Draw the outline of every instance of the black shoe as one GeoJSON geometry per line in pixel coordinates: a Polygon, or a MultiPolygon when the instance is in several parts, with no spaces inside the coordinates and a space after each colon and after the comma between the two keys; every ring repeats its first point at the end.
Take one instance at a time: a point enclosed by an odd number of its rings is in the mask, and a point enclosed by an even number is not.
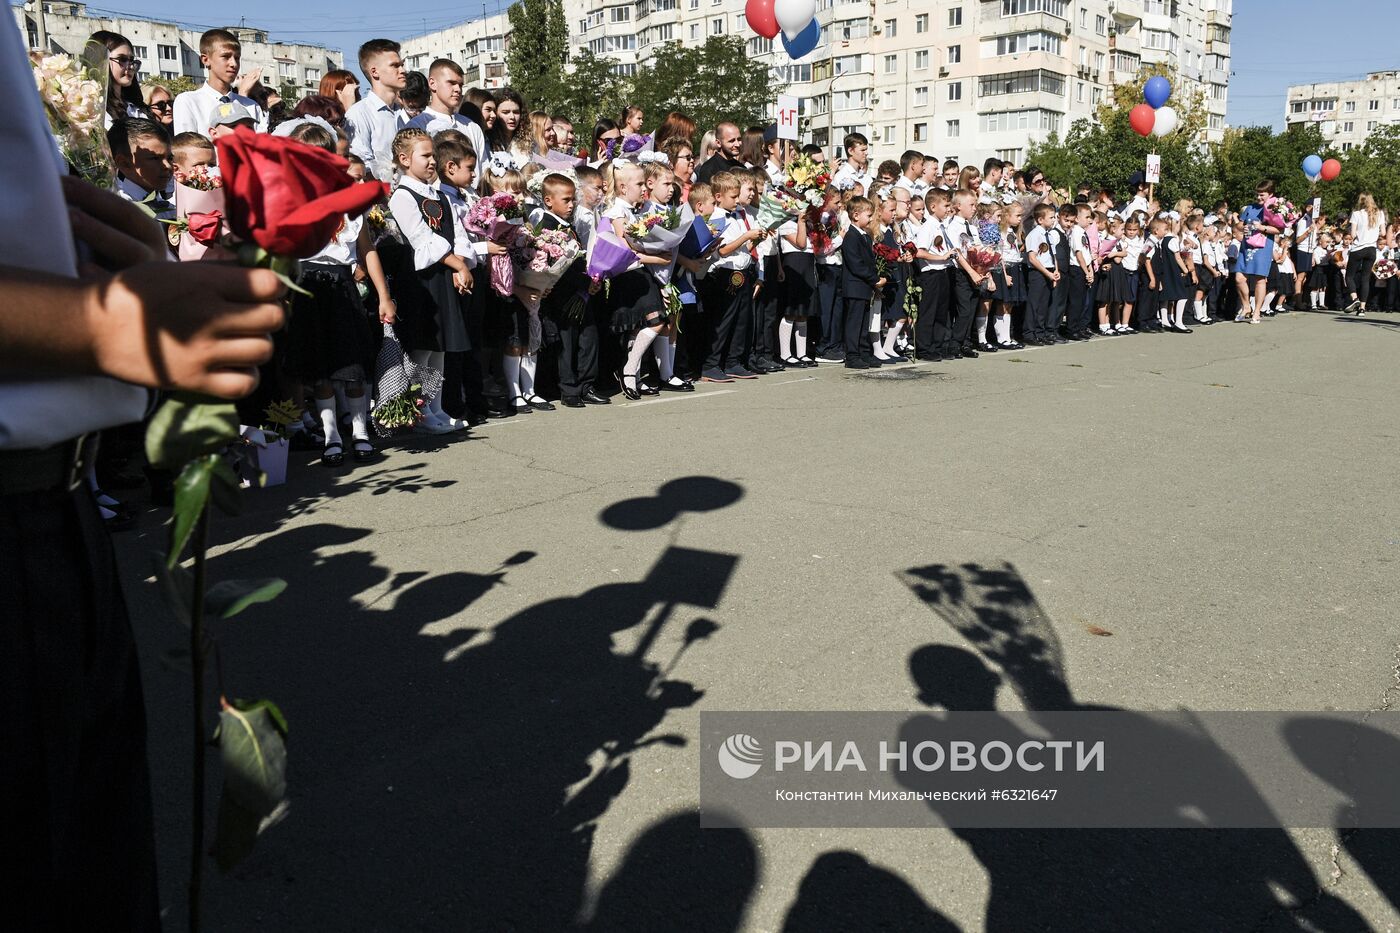
{"type": "Polygon", "coordinates": [[[564,407],[569,408],[581,409],[587,407],[584,401],[579,396],[562,396],[561,403],[564,407]]]}
{"type": "Polygon", "coordinates": [[[357,439],[353,441],[352,452],[353,459],[357,462],[367,462],[375,460],[379,457],[379,451],[375,448],[371,442],[365,439],[357,439]]]}
{"type": "Polygon", "coordinates": [[[619,385],[625,397],[630,400],[638,400],[642,397],[638,387],[639,381],[639,376],[634,374],[624,374],[619,371],[616,375],[619,385]],[[632,382],[630,388],[626,380],[631,378],[632,382]]]}
{"type": "Polygon", "coordinates": [[[695,391],[693,384],[688,381],[683,380],[678,383],[664,382],[660,383],[659,388],[661,392],[680,392],[682,393],[695,391]]]}
{"type": "Polygon", "coordinates": [[[526,399],[527,404],[533,409],[537,411],[551,411],[556,410],[556,406],[541,397],[534,395],[526,399]]]}
{"type": "Polygon", "coordinates": [[[656,396],[660,394],[660,390],[659,389],[644,382],[638,382],[638,390],[642,396],[656,396]]]}
{"type": "Polygon", "coordinates": [[[331,442],[325,446],[322,452],[320,460],[322,465],[328,467],[335,467],[341,465],[344,459],[344,449],[342,444],[338,442],[331,442]]]}
{"type": "Polygon", "coordinates": [[[606,405],[611,403],[609,398],[601,396],[591,388],[579,397],[584,404],[591,405],[606,405]]]}
{"type": "Polygon", "coordinates": [[[1192,329],[1182,326],[1171,326],[1170,331],[1175,333],[1186,334],[1192,333],[1192,329]]]}
{"type": "Polygon", "coordinates": [[[853,359],[848,359],[844,364],[846,369],[862,370],[874,368],[878,368],[878,366],[873,366],[865,360],[858,358],[853,359]]]}
{"type": "Polygon", "coordinates": [[[990,344],[984,343],[979,343],[976,350],[980,353],[988,354],[996,352],[996,348],[990,344]]]}
{"type": "Polygon", "coordinates": [[[741,365],[736,364],[724,370],[724,374],[733,379],[753,379],[757,378],[759,374],[741,365]]]}
{"type": "Polygon", "coordinates": [[[806,357],[799,358],[799,362],[802,368],[815,368],[819,365],[815,358],[808,356],[806,357]]]}
{"type": "Polygon", "coordinates": [[[891,365],[910,362],[909,357],[901,354],[896,354],[886,360],[886,364],[891,365]]]}
{"type": "Polygon", "coordinates": [[[960,355],[964,358],[972,359],[979,356],[978,352],[970,347],[966,347],[961,350],[960,355]]]}
{"type": "Polygon", "coordinates": [[[465,415],[465,419],[469,427],[476,427],[486,423],[488,419],[486,414],[472,410],[468,410],[465,415]]]}
{"type": "Polygon", "coordinates": [[[757,366],[750,367],[761,372],[765,371],[771,373],[782,372],[786,370],[786,366],[784,364],[766,357],[761,357],[754,360],[754,362],[757,366]]]}
{"type": "Polygon", "coordinates": [[[515,412],[502,403],[490,405],[485,413],[485,417],[490,420],[496,420],[508,418],[514,416],[515,412]]]}

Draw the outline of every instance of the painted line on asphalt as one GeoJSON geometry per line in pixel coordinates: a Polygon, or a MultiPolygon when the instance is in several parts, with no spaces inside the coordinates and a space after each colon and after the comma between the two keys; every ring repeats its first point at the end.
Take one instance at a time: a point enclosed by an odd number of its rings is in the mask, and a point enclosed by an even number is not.
{"type": "Polygon", "coordinates": [[[730,394],[738,391],[734,389],[722,389],[711,391],[699,391],[669,398],[663,398],[644,401],[628,402],[620,407],[626,408],[643,407],[672,402],[678,402],[730,394]]]}

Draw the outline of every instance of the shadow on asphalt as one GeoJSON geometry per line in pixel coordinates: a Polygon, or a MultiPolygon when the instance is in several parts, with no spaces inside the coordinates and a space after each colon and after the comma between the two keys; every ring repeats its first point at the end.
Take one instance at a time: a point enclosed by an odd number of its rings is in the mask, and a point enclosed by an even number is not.
{"type": "MultiPolygon", "coordinates": [[[[989,874],[991,890],[984,929],[1105,931],[1140,930],[1369,930],[1351,907],[1324,889],[1289,835],[1281,830],[995,830],[955,829],[989,874]]],[[[909,667],[919,703],[940,710],[995,710],[996,688],[1004,681],[1030,710],[1112,710],[1074,699],[1058,636],[1048,616],[1014,566],[967,564],[918,566],[899,575],[934,613],[966,639],[975,650],[928,644],[911,653],[909,667]]],[[[1194,808],[1210,819],[1213,787],[1236,797],[1253,793],[1232,760],[1217,749],[1215,767],[1201,784],[1199,799],[1155,803],[1144,798],[1143,807],[1166,807],[1168,815],[1194,808]]],[[[1398,877],[1400,864],[1394,831],[1354,832],[1347,847],[1356,850],[1367,839],[1368,872],[1398,877]]],[[[1144,719],[1142,728],[1156,730],[1167,747],[1199,746],[1202,738],[1144,719]]],[[[912,717],[900,738],[916,742],[943,717],[912,717]]],[[[1393,899],[1395,885],[1377,882],[1393,899]]]]}

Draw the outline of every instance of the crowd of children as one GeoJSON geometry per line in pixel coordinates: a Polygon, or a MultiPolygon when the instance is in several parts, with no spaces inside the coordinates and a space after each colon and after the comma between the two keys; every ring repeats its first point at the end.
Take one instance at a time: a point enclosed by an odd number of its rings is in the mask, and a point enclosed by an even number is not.
{"type": "MultiPolygon", "coordinates": [[[[628,399],[824,365],[860,370],[915,360],[948,362],[1000,351],[1149,332],[1183,333],[1224,320],[1253,323],[1291,308],[1400,308],[1400,287],[1393,282],[1398,232],[1371,203],[1335,232],[1310,210],[1280,223],[1270,182],[1260,184],[1258,203],[1238,212],[1157,203],[1139,176],[1122,204],[1108,191],[1052,192],[1040,170],[989,160],[979,169],[911,150],[871,170],[867,139],[849,134],[837,164],[819,147],[782,141],[775,130],[722,124],[695,146],[696,125],[681,113],[668,114],[651,135],[638,107],[596,122],[590,148],[578,149],[569,117],[530,110],[518,93],[464,88],[462,70],[449,60],[434,61],[417,89],[393,41],[376,39],[360,48],[359,65],[370,86],[362,98],[350,72],[328,74],[318,94],[271,114],[236,89],[241,49],[233,33],[211,29],[200,42],[209,82],[174,99],[173,129],[128,101],[112,114],[110,134],[122,194],[172,217],[171,182],[216,167],[214,139],[241,129],[280,134],[347,156],[353,176],[388,181],[394,189],[377,221],[349,220],[320,254],[303,263],[288,329],[251,413],[270,398],[292,398],[305,413],[294,440],[319,447],[327,466],[376,457],[371,412],[381,340],[390,333],[416,367],[435,374],[413,432],[459,432],[486,420],[554,410],[608,404],[614,392],[628,399]],[[557,232],[576,246],[578,258],[550,288],[494,287],[506,247],[471,223],[479,199],[503,193],[518,198],[531,226],[557,232]],[[660,212],[702,220],[714,241],[698,252],[648,248],[634,225],[660,212]],[[604,277],[588,271],[599,240],[627,245],[631,257],[604,277]],[[1358,291],[1353,236],[1368,236],[1369,263],[1358,291]],[[776,194],[784,211],[764,213],[776,194]]],[[[113,75],[129,72],[130,44],[112,34],[113,75]]]]}

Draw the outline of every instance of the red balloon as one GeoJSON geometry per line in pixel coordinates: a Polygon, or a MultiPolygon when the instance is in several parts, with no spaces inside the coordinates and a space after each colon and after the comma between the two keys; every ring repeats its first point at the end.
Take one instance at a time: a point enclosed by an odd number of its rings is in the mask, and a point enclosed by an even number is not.
{"type": "Polygon", "coordinates": [[[1144,137],[1150,136],[1155,125],[1156,111],[1149,105],[1144,103],[1136,106],[1130,111],[1130,123],[1134,131],[1144,137]]]}
{"type": "Polygon", "coordinates": [[[747,0],[745,11],[746,20],[755,33],[767,39],[774,39],[780,31],[774,12],[774,0],[747,0]]]}
{"type": "Polygon", "coordinates": [[[1340,175],[1342,168],[1340,161],[1333,159],[1329,159],[1324,162],[1320,173],[1322,180],[1330,182],[1334,180],[1340,175]]]}

